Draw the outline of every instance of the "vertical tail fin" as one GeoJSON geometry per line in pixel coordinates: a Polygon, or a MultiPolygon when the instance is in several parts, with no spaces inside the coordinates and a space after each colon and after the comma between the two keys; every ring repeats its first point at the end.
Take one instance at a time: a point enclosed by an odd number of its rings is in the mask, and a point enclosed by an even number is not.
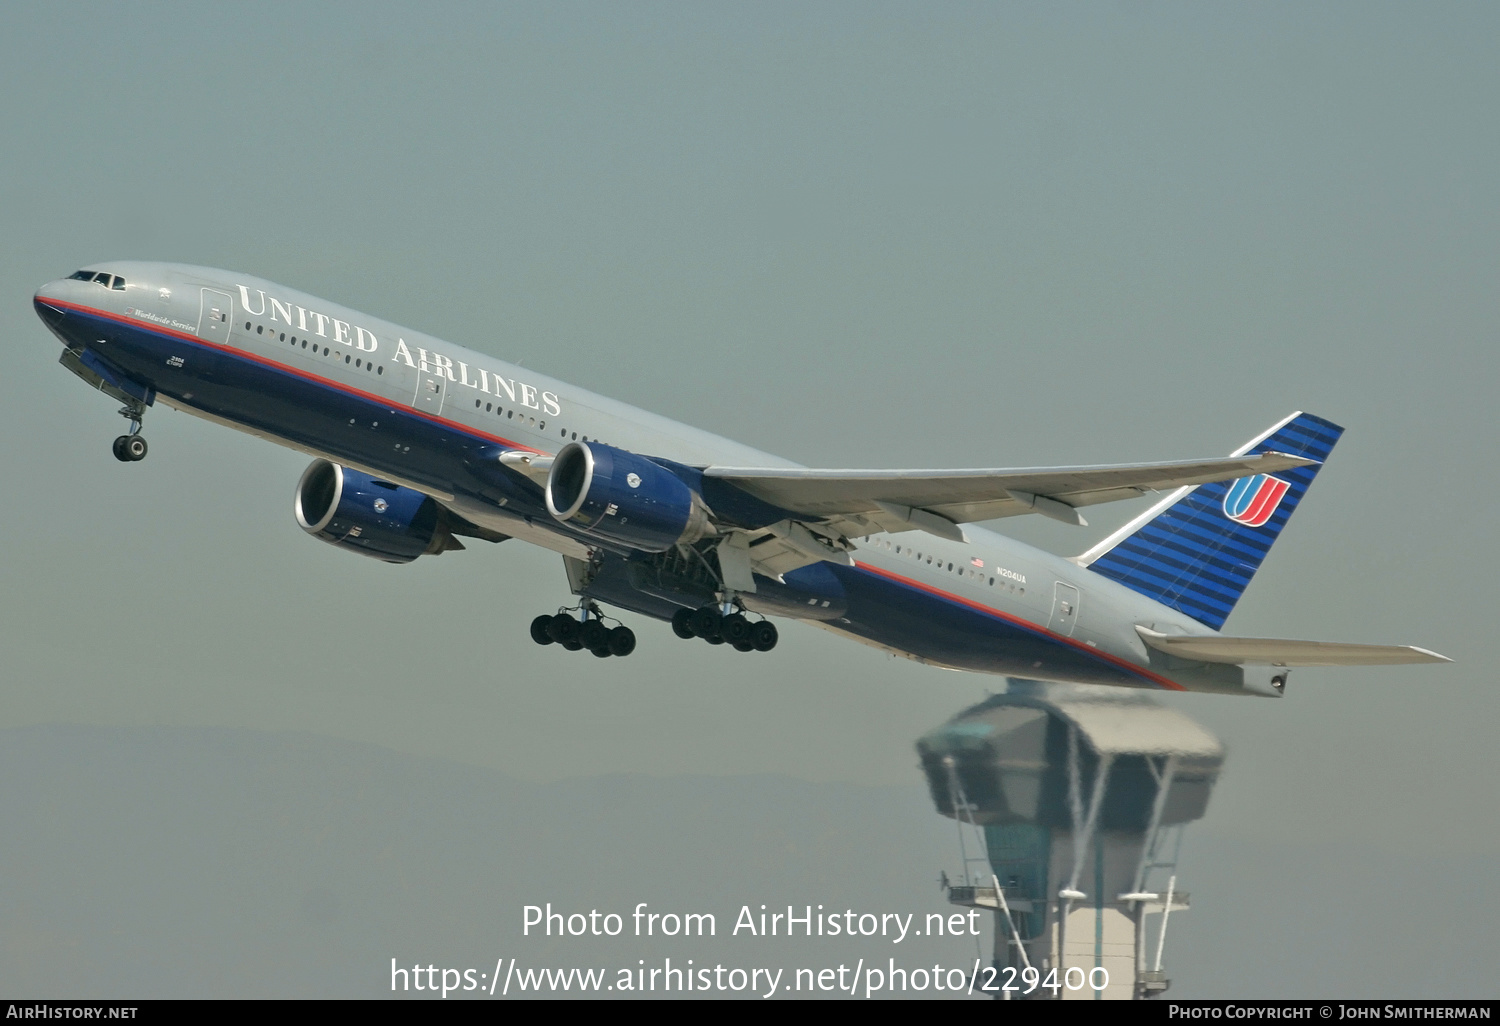
{"type": "Polygon", "coordinates": [[[1281,452],[1305,457],[1319,462],[1272,476],[1262,475],[1179,489],[1074,561],[1215,629],[1220,629],[1343,431],[1341,427],[1311,414],[1295,413],[1233,454],[1281,452]]]}

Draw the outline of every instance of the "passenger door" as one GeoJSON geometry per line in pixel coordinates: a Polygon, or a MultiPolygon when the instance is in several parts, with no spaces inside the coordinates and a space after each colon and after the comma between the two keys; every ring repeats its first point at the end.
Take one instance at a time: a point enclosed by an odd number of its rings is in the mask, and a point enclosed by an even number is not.
{"type": "Polygon", "coordinates": [[[441,413],[446,393],[447,378],[442,372],[434,373],[428,370],[419,370],[418,381],[412,405],[418,410],[435,416],[441,413]]]}
{"type": "Polygon", "coordinates": [[[204,287],[201,291],[200,314],[197,332],[200,338],[226,345],[229,340],[230,323],[228,319],[233,310],[231,297],[226,293],[204,287]]]}

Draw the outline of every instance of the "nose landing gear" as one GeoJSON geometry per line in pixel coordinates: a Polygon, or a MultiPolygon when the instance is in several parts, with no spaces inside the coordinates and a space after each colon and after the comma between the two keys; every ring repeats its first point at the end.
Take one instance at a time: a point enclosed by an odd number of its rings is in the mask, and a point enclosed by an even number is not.
{"type": "Polygon", "coordinates": [[[144,406],[128,405],[120,409],[119,413],[130,421],[129,433],[118,437],[113,441],[112,450],[115,458],[123,462],[136,462],[144,459],[148,451],[147,441],[140,434],[144,412],[144,406]]]}
{"type": "Polygon", "coordinates": [[[589,602],[579,607],[561,610],[555,614],[538,616],[531,622],[530,633],[533,641],[540,645],[558,644],[570,651],[589,650],[598,658],[629,656],[635,649],[636,639],[632,630],[617,621],[612,629],[603,622],[606,618],[596,603],[589,602]]]}

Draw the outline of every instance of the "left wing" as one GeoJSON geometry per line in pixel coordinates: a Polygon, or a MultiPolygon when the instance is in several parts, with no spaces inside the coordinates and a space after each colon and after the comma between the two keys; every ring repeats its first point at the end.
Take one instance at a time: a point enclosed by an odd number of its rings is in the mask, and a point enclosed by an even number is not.
{"type": "Polygon", "coordinates": [[[1359,666],[1451,662],[1448,657],[1414,646],[1381,646],[1295,640],[1214,636],[1166,635],[1138,625],[1136,631],[1148,646],[1164,653],[1192,661],[1241,665],[1304,666],[1359,666]]]}

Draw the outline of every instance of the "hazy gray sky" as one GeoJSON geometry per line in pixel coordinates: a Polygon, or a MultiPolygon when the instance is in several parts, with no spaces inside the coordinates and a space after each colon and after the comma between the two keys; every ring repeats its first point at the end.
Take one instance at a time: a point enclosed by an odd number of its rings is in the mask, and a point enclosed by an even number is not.
{"type": "MultiPolygon", "coordinates": [[[[32,289],[94,260],[133,257],[213,264],[281,281],[816,466],[1046,465],[1221,455],[1295,408],[1316,412],[1349,430],[1227,628],[1235,633],[1426,645],[1457,659],[1452,667],[1296,671],[1283,701],[1175,698],[1231,746],[1209,819],[1246,851],[1277,851],[1288,872],[1329,845],[1404,864],[1499,857],[1497,694],[1483,653],[1500,590],[1493,529],[1500,246],[1500,12],[1493,4],[1298,4],[213,5],[9,4],[0,9],[0,276],[7,371],[0,377],[3,661],[0,726],[231,727],[310,732],[545,782],[598,775],[785,775],[801,781],[898,787],[917,783],[913,739],[999,682],[915,666],[806,628],[788,627],[775,654],[753,658],[677,641],[665,626],[636,622],[641,644],[630,660],[581,661],[527,640],[527,621],[568,598],[559,557],[509,541],[393,568],[334,550],[295,528],[290,494],[306,458],[160,408],[148,416],[149,460],[122,466],[108,452],[121,423],[111,403],[55,366],[59,348],[30,310],[32,289]]],[[[1080,552],[1136,510],[1126,505],[1092,510],[1089,529],[1009,520],[1000,529],[1060,552],[1080,552]]],[[[1500,922],[1494,896],[1463,914],[1500,922]]],[[[1340,901],[1386,903],[1376,889],[1340,901]]]]}

